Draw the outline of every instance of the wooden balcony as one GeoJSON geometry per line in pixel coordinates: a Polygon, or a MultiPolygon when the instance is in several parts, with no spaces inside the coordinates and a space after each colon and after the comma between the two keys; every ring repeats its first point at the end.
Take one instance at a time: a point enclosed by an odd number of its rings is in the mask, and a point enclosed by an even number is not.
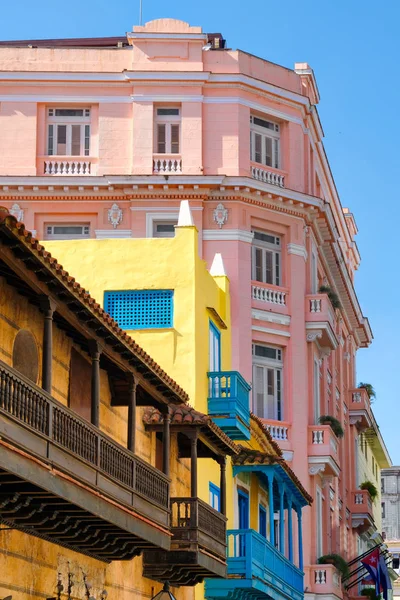
{"type": "Polygon", "coordinates": [[[226,517],[198,498],[187,498],[179,497],[171,499],[171,529],[172,535],[171,548],[169,552],[153,550],[145,551],[143,557],[143,576],[160,581],[168,581],[175,586],[186,586],[195,585],[205,578],[226,577],[226,517]]]}
{"type": "Polygon", "coordinates": [[[0,361],[0,485],[1,489],[0,520],[8,525],[56,543],[105,561],[130,559],[148,547],[169,548],[169,478],[117,443],[10,367],[0,361]]]}
{"type": "Polygon", "coordinates": [[[249,598],[283,600],[301,600],[303,596],[303,572],[291,562],[264,537],[252,529],[246,530],[228,530],[228,578],[224,580],[207,581],[205,597],[209,600],[228,598],[234,600],[249,598]]]}
{"type": "Polygon", "coordinates": [[[337,438],[329,425],[313,425],[308,427],[308,461],[310,474],[316,474],[322,472],[327,475],[339,476],[340,472],[339,461],[339,447],[337,438]]]}
{"type": "Polygon", "coordinates": [[[208,400],[208,414],[213,417],[214,422],[233,440],[246,440],[250,439],[250,419],[249,394],[251,387],[237,371],[208,372],[209,385],[208,400]]]}
{"type": "Polygon", "coordinates": [[[373,502],[367,490],[358,489],[350,493],[350,499],[349,508],[351,515],[352,523],[352,527],[361,532],[367,530],[370,526],[374,525],[373,508],[373,502]]]}
{"type": "Polygon", "coordinates": [[[341,599],[343,598],[343,593],[340,576],[336,568],[332,565],[328,564],[324,565],[312,565],[309,567],[310,575],[310,592],[321,595],[321,597],[330,597],[333,595],[341,599]]]}
{"type": "Polygon", "coordinates": [[[306,295],[305,313],[307,340],[311,342],[318,341],[320,345],[334,351],[338,345],[338,340],[335,332],[336,324],[335,313],[331,303],[326,293],[320,294],[306,295]]]}

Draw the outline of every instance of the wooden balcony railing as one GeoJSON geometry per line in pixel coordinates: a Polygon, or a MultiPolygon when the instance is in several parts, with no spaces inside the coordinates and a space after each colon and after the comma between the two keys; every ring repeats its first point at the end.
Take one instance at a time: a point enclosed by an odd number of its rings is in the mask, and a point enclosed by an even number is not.
{"type": "MultiPolygon", "coordinates": [[[[16,422],[30,433],[35,432],[40,438],[42,444],[36,443],[34,451],[53,464],[61,463],[61,468],[69,462],[62,459],[60,452],[60,448],[79,461],[75,465],[83,465],[75,475],[83,479],[87,477],[90,484],[101,487],[99,481],[105,477],[113,480],[125,488],[124,497],[127,498],[126,490],[131,493],[129,504],[135,504],[133,496],[137,495],[159,508],[153,507],[158,514],[169,510],[169,479],[162,473],[114,441],[71,410],[55,400],[51,396],[13,369],[0,361],[0,414],[16,422]],[[88,466],[96,473],[96,477],[86,475],[88,466]]],[[[8,437],[8,427],[1,422],[0,430],[1,436],[8,437]]],[[[27,434],[25,443],[28,450],[32,436],[27,434]]]]}
{"type": "Polygon", "coordinates": [[[179,542],[179,546],[182,546],[181,542],[186,542],[193,550],[197,544],[225,561],[226,553],[226,517],[225,517],[199,498],[171,497],[171,529],[173,534],[172,543],[179,542]]]}

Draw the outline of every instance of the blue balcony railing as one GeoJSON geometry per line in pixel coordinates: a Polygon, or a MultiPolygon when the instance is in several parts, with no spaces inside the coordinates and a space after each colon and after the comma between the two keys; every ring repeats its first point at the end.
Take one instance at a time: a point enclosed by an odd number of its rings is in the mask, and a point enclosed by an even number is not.
{"type": "Polygon", "coordinates": [[[239,440],[250,439],[250,435],[249,431],[250,425],[249,392],[251,387],[237,371],[208,372],[209,385],[208,400],[208,413],[214,420],[222,430],[234,440],[239,440]]]}
{"type": "Polygon", "coordinates": [[[228,579],[224,580],[206,580],[206,586],[205,597],[209,600],[224,598],[236,599],[243,598],[243,590],[257,594],[257,598],[262,598],[265,593],[265,598],[303,600],[303,573],[274,547],[270,544],[268,540],[252,529],[242,530],[227,530],[228,543],[227,564],[228,579]]]}

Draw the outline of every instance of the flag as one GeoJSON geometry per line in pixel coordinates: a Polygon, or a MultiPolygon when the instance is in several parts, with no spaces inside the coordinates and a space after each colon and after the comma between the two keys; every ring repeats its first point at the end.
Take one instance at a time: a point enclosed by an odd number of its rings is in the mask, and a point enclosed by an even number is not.
{"type": "Polygon", "coordinates": [[[379,580],[383,590],[383,596],[384,600],[388,600],[388,590],[392,588],[391,582],[387,567],[385,560],[385,556],[382,554],[380,554],[379,559],[378,569],[379,573],[379,580]]]}
{"type": "Polygon", "coordinates": [[[380,556],[379,549],[376,549],[371,552],[365,557],[361,561],[362,565],[366,568],[368,572],[371,576],[375,586],[376,595],[379,596],[380,592],[380,577],[379,558],[380,556]]]}

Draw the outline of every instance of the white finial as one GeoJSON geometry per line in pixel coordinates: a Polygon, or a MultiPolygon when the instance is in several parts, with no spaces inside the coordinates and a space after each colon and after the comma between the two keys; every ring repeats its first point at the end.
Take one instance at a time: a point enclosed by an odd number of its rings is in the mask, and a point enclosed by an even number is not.
{"type": "Polygon", "coordinates": [[[178,227],[193,226],[194,226],[193,218],[188,200],[182,200],[180,204],[179,216],[178,221],[178,227]]]}
{"type": "Polygon", "coordinates": [[[216,276],[225,276],[227,275],[225,269],[225,267],[223,261],[222,256],[220,253],[216,253],[214,257],[213,262],[210,269],[210,274],[215,277],[216,276]]]}

